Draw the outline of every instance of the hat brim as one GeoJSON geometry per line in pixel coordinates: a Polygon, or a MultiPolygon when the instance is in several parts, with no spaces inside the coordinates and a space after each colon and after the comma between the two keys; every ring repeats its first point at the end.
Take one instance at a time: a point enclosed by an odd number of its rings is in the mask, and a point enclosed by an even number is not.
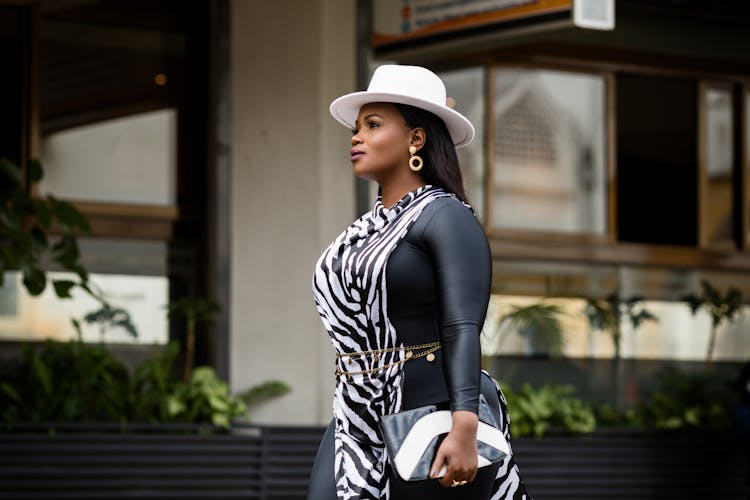
{"type": "Polygon", "coordinates": [[[428,101],[398,94],[361,91],[342,96],[333,101],[330,106],[330,113],[338,122],[351,129],[355,128],[355,123],[360,109],[363,105],[376,102],[399,103],[409,105],[429,111],[442,119],[447,128],[455,147],[459,148],[471,143],[475,135],[474,127],[468,119],[461,114],[446,106],[440,106],[428,101]]]}

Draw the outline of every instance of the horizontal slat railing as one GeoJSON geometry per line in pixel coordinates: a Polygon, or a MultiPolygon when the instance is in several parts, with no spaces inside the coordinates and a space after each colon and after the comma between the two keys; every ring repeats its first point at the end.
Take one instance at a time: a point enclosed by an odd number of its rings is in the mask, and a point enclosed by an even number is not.
{"type": "Polygon", "coordinates": [[[682,500],[731,499],[747,499],[750,492],[747,481],[748,463],[745,447],[738,439],[719,434],[707,436],[670,436],[624,435],[613,437],[597,435],[582,437],[546,437],[542,439],[525,438],[513,440],[513,448],[523,479],[536,499],[574,499],[578,500],[597,499],[678,499],[682,500]]]}
{"type": "MultiPolygon", "coordinates": [[[[238,427],[231,433],[187,433],[186,428],[172,433],[157,432],[160,428],[142,428],[130,433],[105,432],[101,427],[84,434],[81,429],[51,435],[35,433],[0,433],[0,498],[27,499],[57,498],[226,499],[305,499],[310,470],[323,429],[319,427],[248,427],[238,427]]],[[[513,445],[517,463],[530,492],[537,500],[638,499],[748,499],[750,492],[747,484],[748,462],[745,447],[736,437],[720,435],[680,437],[627,435],[596,435],[584,437],[515,438],[513,445]]]]}

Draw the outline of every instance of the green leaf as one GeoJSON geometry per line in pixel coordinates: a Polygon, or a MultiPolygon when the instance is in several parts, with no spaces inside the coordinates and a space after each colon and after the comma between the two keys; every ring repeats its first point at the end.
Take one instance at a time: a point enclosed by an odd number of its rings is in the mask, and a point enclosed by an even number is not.
{"type": "Polygon", "coordinates": [[[18,391],[13,386],[6,382],[0,382],[0,391],[13,401],[17,403],[22,403],[22,399],[18,391]]]}
{"type": "Polygon", "coordinates": [[[168,413],[172,418],[182,413],[186,410],[186,407],[182,400],[173,395],[167,398],[167,409],[168,413]]]}
{"type": "Polygon", "coordinates": [[[74,329],[76,333],[77,340],[82,343],[82,331],[80,323],[77,319],[73,318],[71,318],[71,322],[74,329]]]}
{"type": "Polygon", "coordinates": [[[272,380],[252,387],[236,395],[248,406],[255,405],[272,398],[278,397],[291,391],[291,387],[282,381],[272,380]]]}
{"type": "Polygon", "coordinates": [[[208,400],[210,407],[211,405],[212,410],[222,412],[226,412],[230,407],[227,401],[219,395],[215,394],[208,394],[208,400]]]}
{"type": "Polygon", "coordinates": [[[60,298],[71,298],[70,291],[76,284],[75,282],[67,280],[53,280],[53,284],[56,294],[60,298]]]}
{"type": "Polygon", "coordinates": [[[21,225],[21,219],[15,212],[11,211],[2,210],[0,213],[0,224],[9,230],[14,231],[19,230],[21,225]]]}
{"type": "Polygon", "coordinates": [[[76,265],[78,258],[79,260],[80,254],[76,240],[76,239],[73,235],[67,234],[60,238],[60,240],[52,246],[53,254],[54,259],[68,269],[76,265]]]}
{"type": "Polygon", "coordinates": [[[32,369],[36,379],[42,387],[45,398],[52,395],[52,382],[49,370],[47,366],[38,354],[32,353],[30,360],[32,369]]]}
{"type": "Polygon", "coordinates": [[[50,200],[52,211],[62,227],[68,231],[72,231],[77,228],[87,233],[90,233],[90,226],[85,216],[84,216],[70,203],[66,201],[58,200],[50,195],[48,198],[50,200]]]}
{"type": "Polygon", "coordinates": [[[86,285],[88,282],[89,275],[83,266],[78,264],[67,267],[69,270],[77,274],[80,279],[82,283],[78,284],[86,291],[91,295],[96,298],[96,296],[86,285]]]}
{"type": "Polygon", "coordinates": [[[33,210],[36,215],[39,222],[43,228],[48,229],[50,228],[52,220],[52,213],[46,201],[39,199],[33,199],[31,202],[33,210]]]}
{"type": "Polygon", "coordinates": [[[44,291],[46,284],[46,275],[39,269],[34,267],[23,271],[23,283],[29,293],[33,296],[38,296],[44,291]]]}
{"type": "Polygon", "coordinates": [[[0,175],[15,186],[23,186],[23,174],[22,170],[19,166],[12,162],[6,157],[2,157],[0,160],[0,175]]]}
{"type": "Polygon", "coordinates": [[[226,428],[230,427],[230,421],[227,415],[222,413],[213,413],[211,418],[213,425],[220,426],[226,428]]]}

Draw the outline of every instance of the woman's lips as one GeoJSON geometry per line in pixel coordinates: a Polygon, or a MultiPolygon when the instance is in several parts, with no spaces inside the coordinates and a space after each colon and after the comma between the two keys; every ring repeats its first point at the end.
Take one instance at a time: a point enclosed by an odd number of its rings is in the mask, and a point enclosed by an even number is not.
{"type": "Polygon", "coordinates": [[[352,149],[350,152],[351,156],[351,161],[353,162],[365,155],[365,153],[361,151],[356,149],[352,149]]]}

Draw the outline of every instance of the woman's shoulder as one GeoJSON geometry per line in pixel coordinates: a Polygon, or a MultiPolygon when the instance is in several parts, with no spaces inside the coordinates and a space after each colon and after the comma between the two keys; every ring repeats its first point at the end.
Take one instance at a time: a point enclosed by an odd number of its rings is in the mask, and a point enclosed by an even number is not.
{"type": "Polygon", "coordinates": [[[454,196],[443,196],[431,202],[425,210],[424,217],[425,221],[428,225],[436,219],[446,221],[455,220],[467,222],[472,221],[478,222],[474,213],[469,206],[454,196]]]}
{"type": "Polygon", "coordinates": [[[410,231],[413,235],[421,238],[429,236],[430,233],[439,232],[443,232],[447,230],[472,230],[481,229],[481,225],[477,219],[473,211],[464,203],[454,196],[444,196],[435,199],[427,205],[413,227],[414,231],[410,231]]]}

